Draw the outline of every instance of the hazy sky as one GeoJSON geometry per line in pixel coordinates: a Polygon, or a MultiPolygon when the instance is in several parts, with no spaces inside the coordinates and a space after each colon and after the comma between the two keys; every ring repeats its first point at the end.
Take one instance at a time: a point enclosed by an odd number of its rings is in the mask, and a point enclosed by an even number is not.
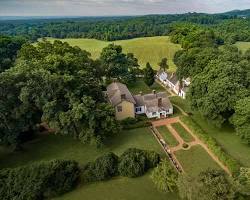
{"type": "Polygon", "coordinates": [[[89,16],[112,15],[133,15],[152,14],[173,13],[198,12],[206,12],[210,13],[221,12],[237,9],[246,9],[250,8],[250,0],[0,0],[0,16],[31,16],[29,15],[37,16],[64,16],[68,15],[77,16],[89,16]]]}

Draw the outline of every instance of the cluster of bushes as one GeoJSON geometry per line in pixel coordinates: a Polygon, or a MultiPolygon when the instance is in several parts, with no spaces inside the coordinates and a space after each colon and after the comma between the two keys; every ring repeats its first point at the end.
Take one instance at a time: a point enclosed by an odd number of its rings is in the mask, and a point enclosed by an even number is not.
{"type": "Polygon", "coordinates": [[[197,135],[202,141],[208,145],[209,149],[213,151],[213,152],[220,160],[222,162],[227,166],[233,175],[237,175],[235,174],[238,173],[240,168],[240,164],[234,159],[224,152],[221,147],[217,144],[216,140],[211,137],[204,132],[193,120],[188,117],[184,116],[181,116],[180,118],[185,124],[189,126],[193,133],[197,135]]]}
{"type": "Polygon", "coordinates": [[[152,151],[146,151],[132,148],[127,150],[119,157],[113,153],[108,153],[96,159],[94,162],[90,162],[81,168],[79,166],[77,162],[73,161],[57,160],[46,162],[41,162],[21,167],[11,169],[4,169],[0,170],[0,199],[9,200],[17,199],[20,200],[41,200],[51,198],[62,194],[72,190],[80,181],[84,183],[107,180],[115,176],[136,177],[143,175],[148,169],[155,167],[160,161],[160,155],[152,151]]]}
{"type": "Polygon", "coordinates": [[[85,165],[82,170],[81,177],[83,183],[107,180],[115,176],[134,177],[142,176],[147,170],[156,166],[160,161],[160,155],[152,151],[148,151],[132,148],[127,150],[119,157],[112,153],[108,153],[98,158],[93,162],[91,162],[85,165]]]}
{"type": "Polygon", "coordinates": [[[132,129],[144,127],[148,127],[151,126],[151,123],[146,117],[142,116],[138,116],[135,118],[127,118],[121,121],[121,126],[122,124],[123,129],[132,129]]]}
{"type": "Polygon", "coordinates": [[[50,198],[72,190],[77,183],[80,174],[80,170],[77,162],[73,161],[55,160],[56,161],[44,162],[38,163],[22,167],[10,169],[6,169],[0,170],[0,199],[11,200],[15,199],[22,200],[37,200],[50,198]]]}

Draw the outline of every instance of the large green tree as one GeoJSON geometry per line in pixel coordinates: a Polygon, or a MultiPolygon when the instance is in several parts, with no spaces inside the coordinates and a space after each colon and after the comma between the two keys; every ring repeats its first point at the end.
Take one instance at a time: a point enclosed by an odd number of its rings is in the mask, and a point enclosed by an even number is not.
{"type": "Polygon", "coordinates": [[[237,101],[249,95],[249,84],[250,84],[248,75],[250,68],[250,63],[246,60],[244,60],[242,56],[238,50],[233,48],[228,48],[220,52],[220,53],[217,59],[213,60],[207,64],[205,68],[201,72],[197,74],[193,77],[191,86],[189,90],[188,97],[190,101],[193,108],[199,110],[205,117],[214,122],[219,126],[230,118],[234,114],[235,110],[235,106],[237,101]]]}
{"type": "Polygon", "coordinates": [[[0,109],[2,111],[0,116],[1,142],[7,144],[19,144],[18,138],[23,131],[33,130],[35,126],[41,122],[46,122],[57,133],[72,135],[85,143],[90,142],[100,145],[106,137],[119,132],[119,126],[115,119],[113,108],[105,102],[101,89],[100,80],[95,76],[96,72],[96,63],[88,57],[90,54],[77,47],[72,47],[65,43],[57,41],[52,44],[46,41],[38,43],[36,46],[26,45],[20,51],[17,65],[9,70],[1,74],[0,80],[2,83],[0,87],[1,102],[0,109]]]}
{"type": "Polygon", "coordinates": [[[163,160],[153,171],[151,177],[152,180],[158,189],[165,192],[174,192],[174,191],[177,187],[177,183],[178,175],[171,165],[169,161],[165,160],[163,160]]]}
{"type": "Polygon", "coordinates": [[[162,58],[162,59],[158,64],[160,68],[161,69],[165,71],[169,68],[167,61],[167,58],[162,58]]]}
{"type": "Polygon", "coordinates": [[[12,67],[16,57],[18,51],[25,42],[25,41],[23,38],[17,37],[1,36],[0,34],[0,73],[9,68],[12,67]]]}
{"type": "Polygon", "coordinates": [[[235,127],[238,135],[242,138],[242,140],[248,144],[250,144],[250,98],[248,95],[248,97],[238,100],[234,108],[235,110],[235,112],[231,120],[235,127]]]}
{"type": "Polygon", "coordinates": [[[134,55],[130,53],[126,55],[126,54],[122,53],[122,47],[118,45],[110,44],[102,50],[100,58],[101,63],[104,69],[104,73],[103,75],[109,80],[116,79],[122,82],[126,83],[130,83],[134,81],[136,77],[136,73],[139,68],[138,61],[134,56],[134,55]]]}
{"type": "Polygon", "coordinates": [[[234,197],[235,192],[235,188],[233,186],[232,180],[222,171],[209,169],[199,174],[198,177],[194,177],[192,178],[185,175],[180,176],[177,183],[179,191],[180,196],[182,199],[195,200],[228,200],[232,200],[234,197]]]}
{"type": "Polygon", "coordinates": [[[149,63],[148,64],[147,62],[146,67],[144,70],[144,81],[148,86],[152,86],[155,80],[155,76],[154,78],[155,74],[154,71],[149,63]]]}

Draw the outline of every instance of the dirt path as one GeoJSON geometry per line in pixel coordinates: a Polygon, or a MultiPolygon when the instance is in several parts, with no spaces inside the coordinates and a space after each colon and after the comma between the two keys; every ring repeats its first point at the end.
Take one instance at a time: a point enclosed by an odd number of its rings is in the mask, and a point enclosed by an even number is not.
{"type": "MultiPolygon", "coordinates": [[[[174,117],[176,118],[172,118],[156,121],[152,122],[152,124],[155,130],[157,130],[156,127],[161,126],[167,126],[167,127],[171,133],[176,139],[179,143],[177,146],[173,147],[170,148],[171,152],[172,153],[173,153],[175,159],[178,161],[175,156],[174,153],[175,152],[182,149],[186,150],[190,149],[193,146],[198,145],[202,146],[215,162],[226,172],[231,175],[230,171],[229,170],[218,158],[207,146],[207,145],[200,140],[188,127],[187,125],[182,122],[179,118],[180,117],[174,117]],[[176,123],[178,122],[193,136],[194,140],[194,141],[188,143],[184,142],[184,141],[178,133],[171,125],[172,123],[176,123]],[[183,148],[183,144],[185,143],[188,144],[189,147],[185,149],[183,148]]],[[[164,140],[163,139],[160,133],[157,131],[162,140],[164,140]]],[[[178,162],[180,166],[181,166],[179,162],[178,162]]]]}
{"type": "Polygon", "coordinates": [[[202,146],[212,158],[220,167],[230,175],[231,175],[231,172],[230,171],[218,158],[207,146],[207,145],[200,140],[189,128],[189,127],[180,120],[179,121],[186,130],[195,138],[196,144],[198,144],[202,146]]]}

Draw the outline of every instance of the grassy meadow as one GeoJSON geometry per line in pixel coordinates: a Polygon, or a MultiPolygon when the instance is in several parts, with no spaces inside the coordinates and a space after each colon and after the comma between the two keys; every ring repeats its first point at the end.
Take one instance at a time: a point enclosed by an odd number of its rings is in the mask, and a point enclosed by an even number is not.
{"type": "Polygon", "coordinates": [[[235,46],[239,48],[243,53],[247,50],[250,49],[250,42],[236,42],[235,46]]]}
{"type": "MultiPolygon", "coordinates": [[[[146,65],[149,61],[153,68],[157,70],[159,69],[158,64],[163,57],[167,57],[169,66],[170,66],[170,70],[174,71],[176,68],[173,62],[173,58],[175,54],[175,52],[181,49],[180,45],[174,44],[170,42],[170,38],[167,36],[159,36],[155,37],[149,37],[139,38],[127,40],[123,40],[110,42],[102,41],[94,39],[81,39],[83,38],[75,39],[59,39],[64,42],[68,42],[72,46],[78,46],[83,49],[91,53],[93,60],[99,57],[102,50],[106,46],[111,43],[114,43],[122,46],[125,53],[134,53],[135,57],[138,58],[139,63],[142,68],[146,65]]],[[[54,41],[56,38],[47,38],[48,41],[54,41]]]]}

